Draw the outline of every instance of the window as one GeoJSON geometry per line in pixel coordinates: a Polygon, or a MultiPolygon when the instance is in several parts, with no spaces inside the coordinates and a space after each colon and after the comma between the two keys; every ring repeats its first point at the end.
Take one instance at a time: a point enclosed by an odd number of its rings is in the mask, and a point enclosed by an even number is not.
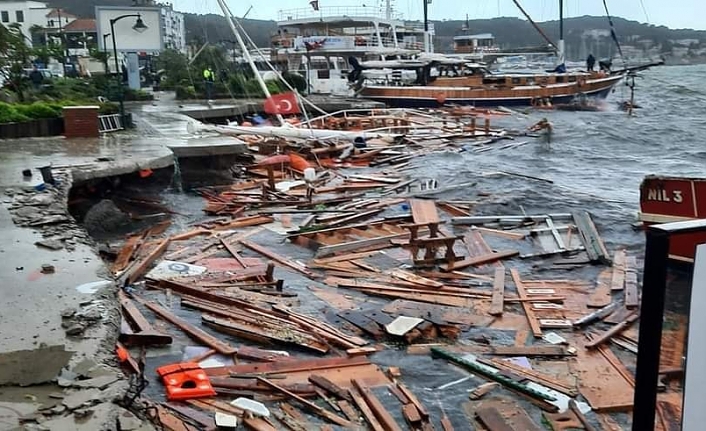
{"type": "Polygon", "coordinates": [[[16,20],[19,24],[20,23],[24,22],[24,16],[23,11],[19,10],[17,11],[16,12],[16,20]]]}
{"type": "Polygon", "coordinates": [[[1,11],[0,14],[1,21],[5,23],[9,22],[9,15],[8,11],[1,11]]]}

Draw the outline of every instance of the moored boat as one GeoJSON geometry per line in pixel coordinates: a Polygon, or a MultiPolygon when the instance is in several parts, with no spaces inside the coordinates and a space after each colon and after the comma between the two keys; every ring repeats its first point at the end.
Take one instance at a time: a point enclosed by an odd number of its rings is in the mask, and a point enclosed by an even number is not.
{"type": "MultiPolygon", "coordinates": [[[[647,225],[682,221],[706,218],[706,178],[697,178],[658,176],[647,176],[643,181],[640,187],[640,208],[639,219],[647,225]]],[[[686,262],[693,262],[697,244],[706,243],[706,234],[691,234],[673,237],[670,241],[670,259],[686,262]]]]}

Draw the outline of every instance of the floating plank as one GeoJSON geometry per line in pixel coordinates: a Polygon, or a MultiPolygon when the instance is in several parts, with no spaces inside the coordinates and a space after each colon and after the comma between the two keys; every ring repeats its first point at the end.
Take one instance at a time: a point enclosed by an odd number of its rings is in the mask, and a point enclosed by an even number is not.
{"type": "Polygon", "coordinates": [[[552,377],[534,370],[522,367],[510,361],[493,359],[489,362],[495,367],[509,371],[527,380],[532,381],[570,396],[577,396],[578,392],[575,387],[563,382],[559,381],[552,377]]]}
{"type": "Polygon", "coordinates": [[[317,415],[335,424],[346,427],[352,426],[351,422],[335,414],[328,411],[292,392],[282,387],[267,379],[257,376],[258,381],[280,392],[297,401],[308,408],[311,411],[317,415]]]}
{"type": "Polygon", "coordinates": [[[137,249],[140,244],[142,237],[139,235],[133,235],[128,238],[119,252],[116,259],[113,264],[112,268],[112,272],[116,274],[125,269],[128,265],[132,256],[137,249]]]}
{"type": "Polygon", "coordinates": [[[137,281],[147,270],[154,261],[166,250],[171,240],[168,238],[162,240],[147,256],[129,270],[126,277],[127,284],[131,284],[137,281]]]}
{"type": "Polygon", "coordinates": [[[374,431],[386,431],[376,417],[363,398],[355,388],[349,389],[349,393],[354,403],[363,414],[363,416],[373,430],[374,431]]]}
{"type": "Polygon", "coordinates": [[[502,315],[504,306],[505,275],[505,268],[496,268],[494,277],[493,292],[491,299],[491,304],[488,313],[494,316],[502,315]]]}
{"type": "Polygon", "coordinates": [[[444,431],[454,431],[454,428],[450,420],[446,414],[444,413],[442,418],[440,422],[444,431]]]}
{"type": "Polygon", "coordinates": [[[611,293],[611,282],[614,270],[606,269],[600,273],[594,290],[588,300],[587,305],[588,307],[601,308],[610,304],[612,300],[611,293]]]}
{"type": "Polygon", "coordinates": [[[348,310],[337,313],[338,316],[354,325],[375,338],[378,339],[384,337],[384,332],[378,324],[361,312],[353,310],[348,310]]]}
{"type": "Polygon", "coordinates": [[[626,256],[626,250],[618,250],[614,253],[613,266],[613,272],[611,282],[611,290],[616,291],[623,290],[625,282],[626,272],[625,274],[626,256]]]}
{"type": "Polygon", "coordinates": [[[492,323],[493,318],[484,315],[472,314],[468,308],[464,309],[459,307],[432,304],[401,299],[398,299],[384,306],[381,311],[395,315],[403,315],[422,318],[436,324],[453,324],[468,325],[480,327],[486,326],[492,323]]]}
{"type": "Polygon", "coordinates": [[[502,250],[504,251],[494,252],[474,257],[465,258],[465,259],[448,264],[439,265],[443,271],[451,271],[460,270],[472,266],[476,266],[494,262],[519,255],[519,250],[502,250]]]}
{"type": "Polygon", "coordinates": [[[393,245],[391,241],[397,239],[405,239],[410,237],[410,232],[405,233],[391,234],[374,238],[370,238],[352,241],[344,243],[329,245],[318,248],[315,255],[317,259],[343,252],[349,253],[358,250],[374,248],[379,249],[390,247],[393,245]]]}
{"type": "Polygon", "coordinates": [[[569,348],[559,345],[531,345],[527,346],[489,346],[489,353],[493,355],[504,356],[518,356],[539,357],[548,356],[546,357],[559,356],[573,356],[574,354],[569,348]]]}
{"type": "Polygon", "coordinates": [[[408,423],[413,427],[417,427],[422,421],[421,416],[417,408],[413,404],[409,403],[404,405],[402,409],[403,415],[408,423]]]}
{"type": "Polygon", "coordinates": [[[352,379],[352,383],[359,391],[377,419],[378,419],[382,426],[387,431],[402,431],[400,427],[379,400],[365,384],[360,380],[356,379],[352,379]]]}
{"type": "Polygon", "coordinates": [[[606,264],[611,264],[611,260],[607,250],[593,222],[589,213],[585,211],[580,211],[573,214],[574,221],[577,227],[584,247],[591,261],[606,264]]]}
{"type": "Polygon", "coordinates": [[[294,270],[312,279],[317,278],[317,275],[300,264],[284,257],[260,245],[245,239],[241,239],[239,242],[246,247],[262,255],[267,257],[284,266],[294,270]]]}
{"type": "Polygon", "coordinates": [[[637,270],[637,264],[635,256],[629,256],[626,259],[625,298],[625,307],[629,309],[637,308],[639,304],[637,270]]]}
{"type": "Polygon", "coordinates": [[[545,427],[540,427],[532,420],[524,409],[511,400],[505,399],[491,399],[473,403],[463,403],[463,410],[471,416],[474,416],[475,412],[480,409],[491,408],[495,409],[501,416],[506,423],[515,431],[544,431],[545,427]]]}
{"type": "Polygon", "coordinates": [[[472,229],[477,230],[482,233],[484,233],[509,239],[517,240],[521,240],[528,236],[524,233],[502,230],[494,229],[482,227],[473,226],[472,229]]]}
{"type": "Polygon", "coordinates": [[[492,407],[487,407],[476,410],[476,418],[482,425],[490,431],[515,431],[513,427],[510,426],[502,416],[498,410],[492,407]]]}
{"type": "Polygon", "coordinates": [[[500,387],[500,384],[497,382],[488,382],[480,385],[474,388],[469,391],[469,398],[473,400],[477,400],[481,398],[494,389],[500,387]]]}
{"type": "Polygon", "coordinates": [[[586,343],[586,348],[593,348],[611,339],[614,335],[618,334],[629,327],[633,323],[639,318],[639,314],[635,311],[628,317],[623,321],[615,325],[609,329],[593,337],[592,341],[586,343]]]}
{"type": "MultiPolygon", "coordinates": [[[[535,338],[540,338],[543,336],[541,327],[533,310],[530,302],[522,301],[521,303],[525,312],[529,324],[532,332],[535,338]]],[[[519,299],[529,299],[519,273],[516,269],[511,269],[511,274],[518,292],[519,299]]]]}
{"type": "Polygon", "coordinates": [[[418,399],[411,390],[410,390],[402,383],[398,382],[397,387],[402,393],[417,409],[424,420],[428,420],[430,415],[422,403],[418,399]]]}
{"type": "MultiPolygon", "coordinates": [[[[339,400],[337,403],[340,409],[343,413],[350,421],[354,423],[358,423],[360,419],[359,415],[356,411],[352,406],[349,401],[345,400],[339,400]]],[[[348,392],[346,391],[348,397],[352,400],[352,398],[348,392]]]]}
{"type": "Polygon", "coordinates": [[[386,274],[398,279],[404,280],[408,282],[434,288],[439,288],[443,287],[443,283],[420,276],[405,270],[397,269],[386,271],[386,274]]]}
{"type": "Polygon", "coordinates": [[[352,399],[347,391],[334,383],[325,377],[320,375],[312,374],[308,380],[315,385],[340,398],[347,401],[352,401],[352,399]]]}
{"type": "Polygon", "coordinates": [[[176,326],[192,338],[224,355],[232,355],[237,353],[237,349],[224,342],[187,322],[160,306],[151,303],[137,296],[133,298],[162,318],[176,326]]]}

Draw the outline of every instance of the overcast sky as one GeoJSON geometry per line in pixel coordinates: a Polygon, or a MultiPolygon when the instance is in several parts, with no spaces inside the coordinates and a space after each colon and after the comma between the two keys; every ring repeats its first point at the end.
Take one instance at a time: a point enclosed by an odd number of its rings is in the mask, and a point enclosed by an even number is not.
{"type": "MultiPolygon", "coordinates": [[[[612,15],[657,25],[665,25],[671,28],[690,28],[706,30],[706,0],[607,0],[609,10],[612,15]]],[[[433,0],[429,7],[429,16],[431,20],[463,19],[467,13],[470,19],[504,16],[521,16],[511,0],[433,0]]],[[[252,4],[253,8],[247,17],[256,19],[276,20],[280,9],[310,8],[308,0],[225,0],[235,15],[242,16],[252,4]]],[[[536,21],[554,20],[558,18],[558,0],[521,0],[520,3],[536,21]]],[[[566,16],[597,15],[605,15],[602,0],[564,0],[566,16]]],[[[187,12],[204,13],[220,13],[215,0],[172,0],[176,9],[187,12]]],[[[406,19],[422,19],[422,0],[391,0],[396,11],[401,12],[406,19]]],[[[320,6],[337,6],[364,5],[374,8],[384,4],[384,0],[319,0],[320,6]]]]}

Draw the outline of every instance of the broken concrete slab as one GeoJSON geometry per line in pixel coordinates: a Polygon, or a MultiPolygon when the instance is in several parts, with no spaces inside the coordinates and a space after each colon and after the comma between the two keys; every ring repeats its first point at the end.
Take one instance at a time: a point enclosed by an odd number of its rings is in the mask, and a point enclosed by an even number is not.
{"type": "Polygon", "coordinates": [[[81,418],[77,418],[72,415],[62,417],[44,422],[38,425],[37,429],[49,431],[93,431],[101,429],[108,429],[105,427],[114,425],[114,410],[116,407],[113,403],[105,402],[91,407],[91,414],[81,418]]]}
{"type": "Polygon", "coordinates": [[[119,376],[114,374],[115,375],[108,375],[85,380],[80,380],[72,382],[72,387],[85,388],[96,388],[101,390],[106,388],[113,383],[121,379],[119,376]]]}
{"type": "Polygon", "coordinates": [[[56,346],[40,347],[34,350],[26,350],[14,351],[0,354],[0,385],[14,385],[25,386],[47,382],[55,379],[60,372],[69,362],[74,352],[66,351],[64,345],[54,345],[56,346]]]}
{"type": "Polygon", "coordinates": [[[90,389],[88,390],[83,390],[75,392],[69,395],[63,399],[62,403],[67,409],[71,410],[75,410],[82,407],[86,405],[90,405],[95,402],[99,400],[103,399],[102,392],[98,389],[90,389]]]}
{"type": "Polygon", "coordinates": [[[0,429],[19,429],[20,425],[20,419],[34,414],[38,411],[38,404],[34,403],[0,402],[0,429]]]}
{"type": "Polygon", "coordinates": [[[117,416],[120,427],[119,429],[123,431],[132,431],[140,429],[142,425],[142,421],[131,412],[120,407],[118,410],[118,416],[117,416]]]}

